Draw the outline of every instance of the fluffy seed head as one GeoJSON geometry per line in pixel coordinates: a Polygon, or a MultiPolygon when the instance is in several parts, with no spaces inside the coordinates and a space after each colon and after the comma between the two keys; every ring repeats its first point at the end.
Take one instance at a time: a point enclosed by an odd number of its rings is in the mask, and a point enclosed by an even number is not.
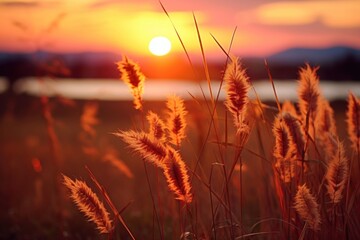
{"type": "Polygon", "coordinates": [[[334,112],[332,108],[327,100],[323,98],[322,97],[319,101],[320,104],[318,108],[318,112],[317,116],[315,120],[316,132],[317,132],[316,136],[323,140],[326,138],[327,133],[329,133],[335,136],[336,135],[336,126],[334,116],[334,112]]]}
{"type": "Polygon", "coordinates": [[[175,95],[171,95],[167,100],[167,103],[166,103],[168,110],[167,128],[169,131],[170,142],[175,145],[179,147],[181,143],[182,139],[186,137],[185,131],[187,124],[185,118],[187,111],[185,110],[184,101],[179,97],[175,95]]]}
{"type": "Polygon", "coordinates": [[[86,103],[84,106],[82,116],[81,114],[80,123],[83,130],[83,131],[91,136],[96,136],[96,132],[94,128],[94,126],[98,124],[100,122],[99,121],[96,116],[98,111],[98,105],[95,103],[86,103]]]}
{"type": "Polygon", "coordinates": [[[290,139],[290,144],[294,146],[296,150],[296,155],[298,159],[301,157],[304,150],[305,144],[304,132],[302,127],[297,117],[293,115],[290,113],[283,113],[282,118],[284,125],[288,128],[290,139]]]}
{"type": "Polygon", "coordinates": [[[189,176],[187,171],[186,166],[178,152],[173,149],[169,147],[168,150],[168,156],[165,162],[164,174],[168,184],[169,189],[175,194],[177,199],[186,203],[191,203],[192,199],[191,186],[189,180],[189,176]]]}
{"type": "Polygon", "coordinates": [[[98,230],[102,233],[110,233],[112,230],[112,223],[109,217],[109,214],[105,208],[103,204],[98,198],[96,194],[89,188],[85,182],[77,180],[73,181],[68,176],[63,175],[63,182],[66,187],[71,191],[71,197],[79,209],[88,219],[90,221],[94,222],[97,226],[98,230]]]}
{"type": "Polygon", "coordinates": [[[335,118],[334,117],[334,112],[328,101],[324,98],[320,98],[319,102],[318,113],[315,120],[315,127],[316,137],[319,141],[320,146],[324,149],[324,152],[327,160],[331,159],[337,147],[336,137],[337,135],[335,118]]]}
{"type": "Polygon", "coordinates": [[[333,204],[336,204],[340,202],[343,196],[343,192],[345,188],[347,180],[349,176],[349,170],[348,161],[346,157],[345,157],[343,145],[342,143],[338,142],[338,145],[336,153],[333,157],[329,164],[326,175],[327,185],[328,194],[333,204]]]}
{"type": "Polygon", "coordinates": [[[166,128],[164,123],[157,114],[151,111],[149,111],[149,112],[147,115],[147,119],[149,123],[149,135],[154,138],[159,140],[161,142],[166,142],[166,134],[165,130],[166,128]]]}
{"type": "Polygon", "coordinates": [[[140,71],[140,68],[138,64],[130,60],[126,57],[123,57],[122,61],[117,62],[118,69],[121,73],[121,77],[126,84],[130,87],[132,94],[134,98],[134,105],[135,109],[141,109],[142,107],[142,97],[145,78],[144,74],[140,71]]]}
{"type": "Polygon", "coordinates": [[[359,151],[360,139],[360,100],[357,98],[350,92],[348,96],[348,102],[347,117],[348,133],[350,140],[352,144],[352,147],[356,152],[359,151]]]}
{"type": "Polygon", "coordinates": [[[303,185],[298,187],[298,189],[295,198],[295,206],[294,204],[295,209],[303,221],[306,221],[311,229],[316,230],[320,230],[320,225],[321,221],[318,203],[316,201],[314,197],[310,192],[311,191],[307,188],[306,184],[303,185]]]}
{"type": "Polygon", "coordinates": [[[138,132],[131,130],[127,131],[121,131],[113,134],[119,137],[125,142],[136,152],[145,159],[159,167],[164,167],[164,161],[167,155],[167,151],[165,146],[158,140],[153,138],[148,134],[144,132],[138,132]]]}
{"type": "Polygon", "coordinates": [[[224,81],[226,84],[226,98],[225,105],[228,110],[233,116],[235,126],[238,130],[241,126],[244,120],[244,115],[246,112],[247,105],[249,101],[248,92],[250,88],[249,79],[244,68],[241,65],[238,58],[233,57],[231,62],[227,65],[226,70],[224,76],[224,81]]]}
{"type": "Polygon", "coordinates": [[[276,161],[275,165],[276,169],[278,169],[281,179],[286,183],[290,182],[295,175],[295,171],[296,159],[294,159],[294,154],[296,151],[295,145],[293,144],[289,129],[284,123],[282,119],[282,115],[279,114],[275,119],[273,129],[273,133],[275,137],[274,156],[276,161]]]}
{"type": "Polygon", "coordinates": [[[319,79],[316,72],[317,72],[318,68],[311,68],[308,63],[306,66],[300,69],[299,74],[300,76],[298,92],[299,100],[299,106],[302,119],[304,122],[308,113],[310,120],[314,121],[319,103],[318,102],[320,94],[319,87],[319,79]]]}

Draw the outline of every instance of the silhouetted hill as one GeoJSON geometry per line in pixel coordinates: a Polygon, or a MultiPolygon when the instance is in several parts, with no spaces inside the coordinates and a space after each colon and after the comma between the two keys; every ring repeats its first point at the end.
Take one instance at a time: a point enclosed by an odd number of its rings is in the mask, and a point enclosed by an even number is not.
{"type": "Polygon", "coordinates": [[[318,75],[319,73],[320,78],[330,80],[360,80],[360,73],[358,69],[360,65],[360,50],[342,46],[318,49],[310,48],[293,48],[271,55],[267,59],[271,67],[271,72],[273,73],[273,77],[278,79],[287,78],[298,78],[298,69],[306,63],[308,63],[313,66],[319,66],[318,75]]]}
{"type": "MultiPolygon", "coordinates": [[[[32,53],[0,53],[0,76],[5,76],[12,82],[19,78],[27,76],[40,76],[49,75],[57,77],[88,78],[120,78],[119,73],[116,67],[115,63],[121,59],[121,54],[117,54],[106,52],[60,53],[54,53],[42,51],[32,53]]],[[[320,66],[319,73],[321,79],[334,80],[360,80],[360,71],[358,71],[360,64],[360,50],[341,46],[322,49],[296,48],[286,50],[267,57],[267,58],[273,78],[278,79],[293,79],[298,77],[298,69],[307,62],[312,65],[316,66],[320,66]]],[[[143,71],[148,78],[164,78],[192,80],[195,79],[205,79],[202,63],[194,63],[193,70],[184,56],[165,56],[161,58],[153,57],[143,57],[133,59],[139,63],[143,71]]],[[[247,70],[251,80],[264,79],[268,78],[263,59],[258,58],[244,57],[242,61],[247,70]]],[[[224,68],[224,62],[208,62],[209,66],[210,74],[213,79],[220,79],[224,68]]]]}
{"type": "Polygon", "coordinates": [[[342,46],[336,46],[338,47],[324,48],[320,49],[314,48],[294,48],[288,49],[272,55],[267,58],[269,62],[280,63],[285,63],[300,64],[305,62],[309,62],[310,64],[319,65],[332,63],[332,62],[349,57],[353,57],[359,61],[360,59],[360,50],[348,47],[342,46]]]}

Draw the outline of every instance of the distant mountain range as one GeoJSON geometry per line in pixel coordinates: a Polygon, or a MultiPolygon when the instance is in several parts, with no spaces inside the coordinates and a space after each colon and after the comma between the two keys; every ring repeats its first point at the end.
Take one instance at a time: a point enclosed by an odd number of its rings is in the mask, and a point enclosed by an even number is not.
{"type": "Polygon", "coordinates": [[[271,62],[282,63],[302,63],[307,62],[315,64],[327,64],[333,62],[346,58],[353,57],[357,60],[360,60],[360,49],[356,49],[348,47],[342,46],[335,46],[337,47],[325,48],[291,48],[269,56],[267,60],[271,62]]]}
{"type": "MultiPolygon", "coordinates": [[[[117,54],[109,52],[58,53],[54,53],[42,51],[32,53],[20,53],[0,52],[0,76],[5,76],[11,79],[15,79],[26,76],[45,75],[49,73],[49,69],[54,72],[51,73],[57,76],[56,69],[62,66],[68,70],[68,74],[63,68],[61,74],[77,78],[119,78],[119,73],[114,64],[121,59],[121,54],[117,54]]],[[[360,80],[360,71],[358,71],[360,64],[360,49],[356,49],[344,46],[337,46],[328,48],[292,48],[271,55],[266,57],[274,77],[279,79],[284,78],[297,78],[297,74],[299,67],[307,63],[320,66],[319,75],[326,79],[335,80],[360,80]]],[[[152,78],[168,78],[189,79],[193,78],[194,74],[186,59],[182,56],[172,56],[168,55],[160,59],[152,57],[136,59],[140,64],[147,77],[152,78]]],[[[253,80],[268,78],[267,73],[264,67],[264,58],[242,57],[244,64],[247,68],[250,76],[253,80]]],[[[219,79],[224,69],[224,62],[209,62],[209,68],[214,79],[219,79]]],[[[203,74],[203,67],[201,63],[197,64],[193,67],[203,74]]]]}

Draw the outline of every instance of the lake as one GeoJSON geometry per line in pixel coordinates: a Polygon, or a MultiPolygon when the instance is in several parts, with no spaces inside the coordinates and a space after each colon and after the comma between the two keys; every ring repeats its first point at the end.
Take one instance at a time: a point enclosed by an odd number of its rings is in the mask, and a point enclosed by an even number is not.
{"type": "MultiPolygon", "coordinates": [[[[14,91],[19,94],[28,94],[34,96],[39,96],[43,95],[50,96],[60,95],[72,99],[80,99],[84,100],[88,99],[107,100],[131,100],[132,97],[128,88],[121,80],[115,79],[57,79],[28,77],[18,80],[14,85],[14,91]]],[[[185,99],[191,99],[191,95],[203,100],[203,93],[207,98],[210,96],[207,82],[194,82],[168,79],[166,80],[147,79],[145,83],[143,99],[149,101],[164,100],[169,94],[175,94],[185,99]]],[[[328,100],[341,100],[346,99],[349,91],[352,91],[355,95],[360,96],[360,82],[348,81],[335,82],[322,80],[320,83],[320,87],[323,94],[328,100]]],[[[275,85],[280,101],[286,100],[297,100],[297,80],[275,80],[275,85]]],[[[254,89],[260,97],[262,101],[271,101],[275,100],[273,91],[269,80],[262,80],[253,82],[254,89]]],[[[5,78],[0,78],[0,93],[5,91],[9,87],[5,78]]],[[[220,81],[212,81],[211,86],[215,96],[220,88],[220,81]]],[[[219,97],[220,100],[224,100],[225,94],[221,91],[219,97]]],[[[251,90],[251,96],[255,97],[254,90],[251,90]]]]}

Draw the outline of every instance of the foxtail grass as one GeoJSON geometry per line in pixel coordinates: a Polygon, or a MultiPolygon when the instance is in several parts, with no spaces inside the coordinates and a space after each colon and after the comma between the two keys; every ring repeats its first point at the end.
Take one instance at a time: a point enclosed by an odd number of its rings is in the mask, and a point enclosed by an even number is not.
{"type": "Polygon", "coordinates": [[[305,64],[307,65],[299,70],[299,86],[298,90],[299,100],[299,108],[303,123],[307,123],[309,120],[314,121],[319,104],[319,98],[320,94],[319,87],[319,79],[316,72],[317,72],[318,68],[311,68],[309,64],[305,64]]]}
{"type": "Polygon", "coordinates": [[[167,156],[167,149],[165,145],[156,139],[152,138],[148,133],[142,132],[138,132],[131,130],[127,131],[121,131],[114,133],[114,135],[120,137],[123,141],[127,143],[129,147],[139,154],[146,160],[159,167],[164,168],[164,162],[167,156]]]}
{"type": "Polygon", "coordinates": [[[294,207],[297,212],[303,221],[305,221],[311,229],[316,230],[320,230],[321,219],[319,210],[319,206],[315,198],[310,192],[309,188],[308,188],[305,183],[304,185],[298,187],[297,194],[296,192],[294,207]]]}
{"type": "Polygon", "coordinates": [[[348,135],[352,145],[352,147],[355,152],[359,152],[360,136],[360,100],[357,98],[350,92],[348,95],[348,108],[346,114],[347,115],[348,135]]]}
{"type": "Polygon", "coordinates": [[[168,97],[166,104],[166,105],[168,109],[168,116],[166,124],[166,126],[168,130],[170,141],[173,144],[179,147],[181,145],[181,141],[186,137],[186,133],[185,130],[187,125],[185,117],[187,113],[185,109],[184,102],[181,98],[175,95],[171,95],[173,96],[168,97]]]}
{"type": "Polygon", "coordinates": [[[172,148],[168,148],[168,154],[165,162],[164,175],[168,184],[169,189],[174,193],[177,199],[184,202],[188,204],[192,202],[192,198],[191,187],[189,180],[189,175],[186,166],[179,153],[172,148]]]}
{"type": "Polygon", "coordinates": [[[153,138],[158,140],[163,143],[167,142],[166,127],[166,126],[162,119],[155,113],[151,111],[149,111],[147,115],[147,119],[149,124],[149,135],[153,138]]]}
{"type": "Polygon", "coordinates": [[[327,185],[327,191],[330,199],[333,204],[339,204],[342,199],[344,195],[344,190],[349,177],[349,164],[344,152],[344,148],[342,143],[338,142],[337,149],[331,160],[330,160],[326,175],[327,185]]]}
{"type": "Polygon", "coordinates": [[[92,102],[88,103],[87,103],[84,105],[83,112],[80,118],[80,124],[83,131],[90,136],[95,137],[96,135],[96,131],[94,128],[94,126],[99,124],[99,120],[96,115],[97,115],[98,111],[98,106],[96,103],[92,102]]]}
{"type": "Polygon", "coordinates": [[[109,233],[113,230],[112,222],[110,219],[109,214],[102,203],[94,192],[89,188],[85,182],[78,180],[73,181],[67,176],[63,175],[63,182],[66,187],[70,190],[72,199],[77,206],[80,211],[87,217],[89,221],[91,221],[95,223],[100,233],[109,233]]]}
{"type": "Polygon", "coordinates": [[[134,99],[133,101],[135,109],[139,109],[138,110],[142,109],[142,97],[144,85],[145,77],[143,73],[141,71],[139,65],[131,60],[130,60],[125,56],[124,56],[122,61],[117,62],[118,69],[121,73],[121,77],[126,84],[130,87],[132,95],[133,95],[134,99]]]}
{"type": "Polygon", "coordinates": [[[296,159],[294,159],[294,153],[296,153],[296,147],[293,141],[289,127],[285,125],[281,115],[279,114],[275,119],[273,129],[273,133],[275,137],[275,144],[273,152],[276,161],[275,166],[279,171],[281,179],[288,184],[295,175],[295,171],[296,159]]]}
{"type": "MultiPolygon", "coordinates": [[[[225,100],[224,105],[215,104],[213,110],[208,106],[210,120],[205,122],[210,125],[208,133],[198,137],[201,149],[193,168],[188,166],[187,161],[192,152],[192,139],[198,132],[187,132],[187,128],[193,127],[189,120],[195,112],[185,108],[185,101],[177,96],[169,96],[166,102],[165,117],[152,111],[143,116],[142,130],[119,130],[113,134],[120,138],[143,162],[152,200],[153,220],[153,238],[156,238],[154,227],[157,219],[160,239],[164,239],[168,237],[165,219],[173,219],[171,228],[178,229],[171,232],[173,238],[188,236],[198,239],[241,239],[249,236],[264,235],[270,238],[299,239],[338,238],[338,236],[355,237],[360,236],[355,228],[359,221],[351,210],[357,207],[358,193],[351,183],[356,179],[351,173],[351,165],[345,145],[339,140],[333,110],[329,102],[321,95],[317,70],[307,65],[300,69],[298,101],[280,103],[276,95],[277,109],[262,103],[251,83],[245,69],[237,57],[233,57],[226,67],[224,76],[222,80],[225,84],[225,100]],[[155,181],[150,181],[152,175],[147,172],[147,163],[154,165],[155,181]],[[259,219],[250,230],[247,226],[255,213],[259,219]],[[257,99],[250,99],[249,92],[252,87],[257,99]],[[216,148],[207,148],[208,143],[216,144],[216,148]],[[234,122],[233,126],[228,125],[228,117],[234,122]],[[209,193],[209,198],[204,197],[204,190],[209,193]],[[198,165],[202,171],[199,175],[196,170],[198,165]],[[219,117],[215,112],[224,114],[224,118],[219,117]],[[260,211],[255,207],[257,203],[261,204],[260,211]],[[174,203],[178,204],[178,215],[174,214],[177,210],[174,203]],[[252,129],[257,130],[257,135],[251,133],[252,129]],[[200,157],[204,158],[203,162],[199,165],[200,157]],[[262,135],[269,136],[266,142],[262,135]],[[271,220],[280,224],[269,224],[271,220]],[[252,146],[253,141],[260,145],[252,146]],[[156,190],[152,193],[153,183],[156,190]],[[165,208],[169,202],[171,207],[165,208]],[[190,173],[193,177],[190,182],[190,173]],[[256,152],[257,146],[260,153],[256,152]]],[[[359,102],[355,95],[349,94],[347,118],[349,136],[354,149],[354,140],[358,150],[359,102]]],[[[134,96],[135,108],[142,110],[142,99],[137,88],[142,84],[132,60],[125,58],[123,62],[132,66],[122,69],[134,96]]],[[[104,221],[98,229],[105,232],[114,228],[110,219],[110,225],[104,221]]],[[[73,189],[79,181],[63,177],[69,189],[73,189]]],[[[116,166],[116,155],[107,154],[102,158],[116,166]]],[[[202,103],[195,96],[191,95],[198,106],[202,103]]],[[[115,216],[119,215],[113,204],[110,204],[115,216]]],[[[205,104],[208,104],[205,94],[203,94],[205,104]]],[[[275,83],[271,79],[275,95],[275,83]]],[[[105,218],[102,213],[98,219],[105,218]]],[[[88,121],[90,128],[93,121],[88,121]]]]}
{"type": "Polygon", "coordinates": [[[227,66],[224,76],[224,80],[226,84],[226,98],[225,105],[228,111],[232,114],[233,118],[234,124],[239,133],[244,126],[245,114],[247,110],[247,105],[249,101],[248,94],[250,88],[249,79],[244,68],[241,65],[238,58],[233,57],[230,62],[227,66]]]}

